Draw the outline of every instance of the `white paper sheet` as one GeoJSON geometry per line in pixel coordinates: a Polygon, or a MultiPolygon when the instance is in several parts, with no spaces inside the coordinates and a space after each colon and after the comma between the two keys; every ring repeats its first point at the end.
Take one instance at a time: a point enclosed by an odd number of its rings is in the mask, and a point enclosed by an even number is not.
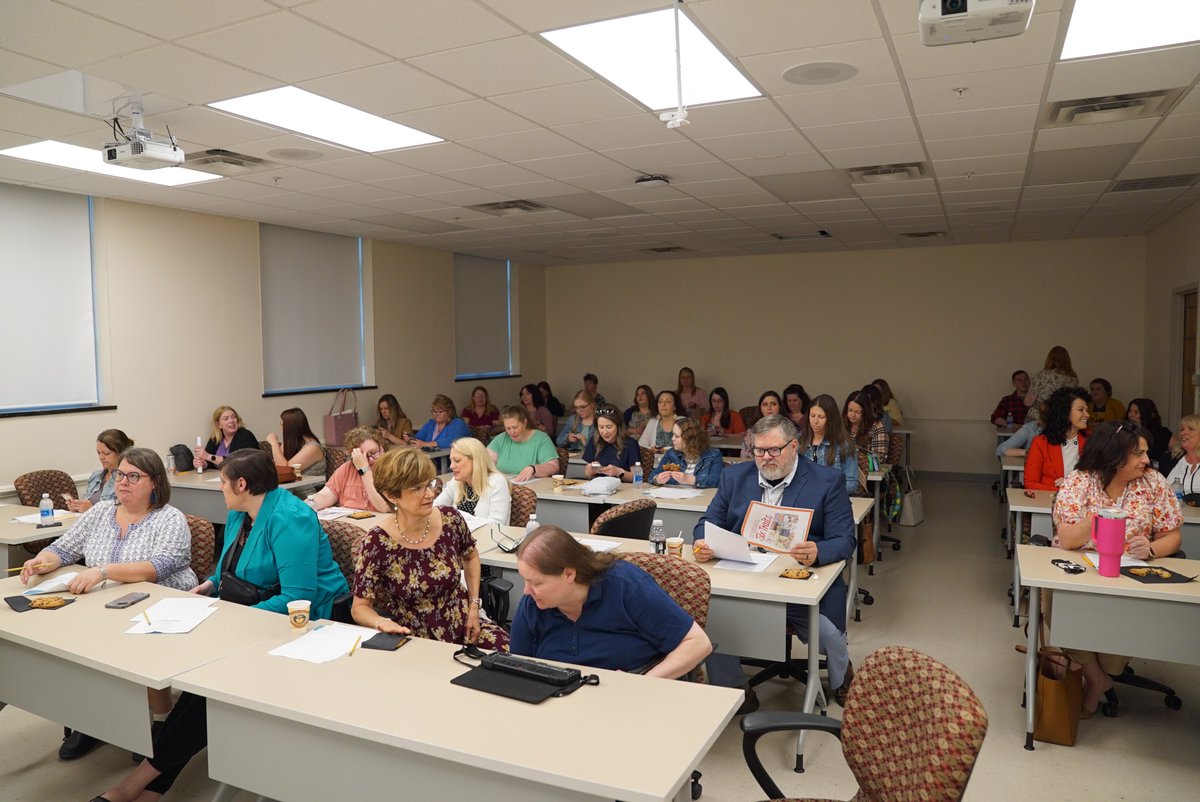
{"type": "Polygon", "coordinates": [[[221,477],[222,476],[218,475],[212,478],[204,480],[205,482],[214,483],[218,483],[221,481],[221,477]]]}
{"type": "Polygon", "coordinates": [[[702,495],[701,491],[695,489],[671,487],[657,487],[644,492],[644,495],[655,498],[679,500],[698,497],[702,495]]]}
{"type": "Polygon", "coordinates": [[[270,655],[296,659],[318,664],[328,662],[348,655],[357,642],[360,649],[361,642],[373,637],[376,632],[368,628],[338,624],[326,624],[318,627],[269,652],[270,655]]]}
{"type": "Polygon", "coordinates": [[[459,514],[467,524],[471,532],[475,532],[479,529],[495,522],[492,519],[479,516],[459,510],[459,514]]]}
{"type": "Polygon", "coordinates": [[[605,552],[613,550],[619,547],[620,543],[593,539],[577,537],[576,541],[586,546],[595,552],[605,552]]]}
{"type": "MultiPolygon", "coordinates": [[[[215,598],[206,596],[194,595],[189,598],[169,598],[160,600],[148,608],[145,612],[152,620],[188,620],[201,615],[216,602],[215,598]]],[[[145,620],[142,612],[131,616],[130,621],[145,620]]]]}
{"type": "Polygon", "coordinates": [[[52,579],[46,580],[39,584],[22,592],[22,595],[27,596],[66,592],[68,586],[73,579],[79,575],[79,572],[70,572],[59,575],[52,579]]]}
{"type": "Polygon", "coordinates": [[[357,511],[353,508],[332,506],[317,511],[317,515],[318,519],[324,521],[337,519],[351,514],[357,511]]]}
{"type": "Polygon", "coordinates": [[[756,553],[751,553],[751,562],[745,562],[729,559],[723,559],[711,564],[716,568],[746,572],[765,572],[779,555],[768,553],[764,554],[756,553]]]}
{"type": "Polygon", "coordinates": [[[534,476],[526,480],[519,480],[510,477],[511,484],[522,485],[526,485],[531,484],[538,481],[539,477],[534,476]]]}
{"type": "MultiPolygon", "coordinates": [[[[1140,567],[1149,565],[1147,562],[1136,558],[1128,554],[1122,554],[1121,558],[1120,567],[1140,567]]],[[[1098,552],[1085,552],[1085,556],[1093,566],[1098,568],[1100,562],[1100,558],[1098,552]]]]}
{"type": "MultiPolygon", "coordinates": [[[[14,517],[13,520],[20,523],[31,524],[35,525],[41,523],[40,516],[40,512],[14,517]]],[[[62,510],[54,510],[54,522],[63,522],[74,519],[78,514],[62,510]]]]}
{"type": "Polygon", "coordinates": [[[147,624],[144,616],[140,616],[130,619],[137,622],[125,632],[127,634],[185,634],[192,631],[197,626],[217,611],[217,607],[207,607],[200,610],[191,618],[184,620],[155,619],[148,609],[151,622],[147,624]]]}
{"type": "Polygon", "coordinates": [[[705,521],[704,540],[717,558],[724,560],[733,560],[745,563],[752,563],[754,559],[748,543],[740,534],[734,533],[717,526],[709,521],[705,521]]]}

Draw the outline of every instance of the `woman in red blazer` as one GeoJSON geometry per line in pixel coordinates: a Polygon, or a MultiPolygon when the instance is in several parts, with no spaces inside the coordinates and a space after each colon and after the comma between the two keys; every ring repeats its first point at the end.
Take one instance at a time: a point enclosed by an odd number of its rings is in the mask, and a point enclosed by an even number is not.
{"type": "Polygon", "coordinates": [[[1024,481],[1025,488],[1037,490],[1056,490],[1062,483],[1066,475],[1073,471],[1086,442],[1088,419],[1088,393],[1079,387],[1057,389],[1049,398],[1046,405],[1045,427],[1043,433],[1034,438],[1026,455],[1024,481]]]}

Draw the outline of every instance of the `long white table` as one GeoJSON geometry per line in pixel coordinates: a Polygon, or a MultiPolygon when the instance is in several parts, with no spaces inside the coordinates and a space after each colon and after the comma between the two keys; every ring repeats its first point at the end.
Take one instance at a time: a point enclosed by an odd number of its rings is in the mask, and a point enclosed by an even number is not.
{"type": "MultiPolygon", "coordinates": [[[[206,470],[202,473],[191,471],[169,475],[169,481],[171,488],[171,504],[185,513],[196,516],[217,524],[224,524],[227,518],[228,510],[221,492],[219,470],[206,470]]],[[[325,482],[324,476],[304,476],[301,480],[280,484],[282,488],[302,494],[325,482]]]]}
{"type": "Polygon", "coordinates": [[[36,524],[28,524],[15,521],[15,517],[39,513],[38,508],[18,505],[7,504],[0,507],[0,571],[22,565],[30,556],[24,544],[47,539],[55,539],[70,529],[77,519],[76,515],[56,510],[57,520],[63,522],[61,526],[44,529],[39,529],[36,524]],[[64,519],[65,514],[72,516],[64,519]]]}
{"type": "MultiPolygon", "coordinates": [[[[710,563],[695,563],[706,570],[712,583],[706,632],[722,653],[773,661],[783,661],[786,655],[786,604],[804,605],[808,608],[810,640],[808,648],[808,672],[810,679],[806,687],[803,710],[810,713],[815,710],[820,684],[815,678],[819,676],[819,603],[845,566],[842,562],[816,568],[816,576],[804,581],[785,579],[778,576],[784,568],[798,565],[791,557],[780,555],[764,572],[756,573],[721,569],[710,563]]],[[[475,533],[483,564],[491,567],[513,583],[512,606],[514,611],[524,588],[523,580],[517,570],[516,555],[503,552],[492,538],[493,527],[484,527],[475,533]]],[[[619,543],[619,550],[630,552],[650,552],[649,541],[586,535],[576,536],[619,543]]],[[[519,539],[524,533],[519,527],[500,527],[509,536],[519,539]]],[[[803,754],[803,736],[797,740],[796,754],[798,758],[803,754]]],[[[694,563],[691,548],[684,546],[684,559],[694,563]]]]}
{"type": "MultiPolygon", "coordinates": [[[[1030,535],[1042,535],[1048,539],[1053,537],[1052,513],[1055,495],[1054,491],[1036,490],[1026,491],[1022,489],[1009,487],[1006,492],[1008,511],[1007,545],[1006,552],[1009,559],[1013,558],[1023,527],[1024,516],[1030,516],[1030,535]]],[[[1014,610],[1013,623],[1014,628],[1019,626],[1019,589],[1021,585],[1019,561],[1013,559],[1012,597],[1014,610]]]]}
{"type": "MultiPolygon", "coordinates": [[[[178,674],[285,632],[290,628],[285,616],[216,600],[217,611],[190,633],[181,635],[127,635],[131,617],[164,598],[190,596],[183,592],[148,583],[111,584],[108,588],[77,597],[74,603],[54,611],[32,610],[19,614],[0,602],[0,701],[138,753],[153,753],[146,688],[169,688],[178,674]],[[133,591],[149,592],[150,598],[124,610],[104,608],[105,603],[133,591]]],[[[19,595],[25,587],[15,577],[0,581],[0,597],[19,595]]]]}
{"type": "MultiPolygon", "coordinates": [[[[1053,590],[1052,618],[1049,630],[1049,642],[1054,646],[1200,665],[1200,639],[1195,636],[1200,627],[1200,581],[1181,584],[1144,584],[1124,576],[1105,578],[1089,567],[1084,574],[1071,575],[1050,564],[1052,559],[1065,558],[1080,564],[1079,552],[1020,544],[1016,555],[1022,583],[1030,589],[1027,653],[1025,662],[1026,712],[1026,750],[1034,750],[1033,743],[1041,590],[1053,590]]],[[[1158,557],[1151,562],[1190,576],[1200,575],[1200,561],[1158,557]]]]}
{"type": "Polygon", "coordinates": [[[621,800],[644,802],[688,799],[689,776],[731,719],[742,699],[741,691],[586,668],[585,672],[599,674],[601,684],[532,705],[452,685],[450,680],[468,670],[452,659],[453,645],[415,638],[394,653],[358,649],[353,656],[318,665],[266,654],[288,638],[284,634],[275,641],[247,649],[178,676],[176,686],[207,697],[209,774],[215,779],[275,799],[300,802],[347,798],[372,799],[621,800]]]}

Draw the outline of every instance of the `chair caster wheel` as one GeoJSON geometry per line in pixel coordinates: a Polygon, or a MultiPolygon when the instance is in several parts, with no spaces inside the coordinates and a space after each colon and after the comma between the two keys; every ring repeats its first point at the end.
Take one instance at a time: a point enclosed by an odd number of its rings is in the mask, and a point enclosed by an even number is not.
{"type": "Polygon", "coordinates": [[[1177,696],[1173,695],[1166,698],[1165,702],[1168,708],[1175,710],[1180,710],[1182,706],[1182,699],[1177,696]]]}
{"type": "Polygon", "coordinates": [[[897,551],[901,550],[901,543],[896,543],[892,545],[892,549],[893,551],[897,551]]]}

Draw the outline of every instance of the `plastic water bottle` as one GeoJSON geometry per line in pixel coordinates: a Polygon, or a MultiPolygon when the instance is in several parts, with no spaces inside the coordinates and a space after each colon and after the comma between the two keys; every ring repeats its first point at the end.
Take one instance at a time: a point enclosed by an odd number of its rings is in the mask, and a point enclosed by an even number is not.
{"type": "Polygon", "coordinates": [[[663,521],[660,519],[654,519],[651,528],[649,538],[655,554],[666,554],[666,538],[663,526],[663,521]]]}
{"type": "Polygon", "coordinates": [[[49,493],[43,493],[39,505],[39,515],[40,525],[45,526],[50,525],[54,523],[54,508],[49,493]]]}
{"type": "Polygon", "coordinates": [[[176,474],[176,471],[174,457],[169,450],[164,456],[164,466],[168,475],[172,475],[176,474]]]}
{"type": "Polygon", "coordinates": [[[1009,411],[1006,416],[1006,423],[1007,427],[1012,427],[1014,423],[1013,412],[1009,411]]]}
{"type": "MultiPolygon", "coordinates": [[[[205,468],[205,460],[201,459],[197,468],[197,473],[202,474],[205,468]]],[[[196,442],[197,447],[203,447],[202,437],[198,436],[197,435],[196,442]]]]}
{"type": "Polygon", "coordinates": [[[525,534],[527,536],[534,531],[539,528],[540,524],[537,520],[536,514],[531,514],[525,528],[525,534]]]}
{"type": "Polygon", "coordinates": [[[1183,485],[1180,479],[1176,478],[1172,483],[1172,490],[1174,493],[1177,500],[1182,507],[1183,503],[1184,491],[1183,485]]]}
{"type": "Polygon", "coordinates": [[[640,461],[635,463],[632,470],[632,484],[636,487],[640,487],[643,482],[643,469],[640,461]]]}

